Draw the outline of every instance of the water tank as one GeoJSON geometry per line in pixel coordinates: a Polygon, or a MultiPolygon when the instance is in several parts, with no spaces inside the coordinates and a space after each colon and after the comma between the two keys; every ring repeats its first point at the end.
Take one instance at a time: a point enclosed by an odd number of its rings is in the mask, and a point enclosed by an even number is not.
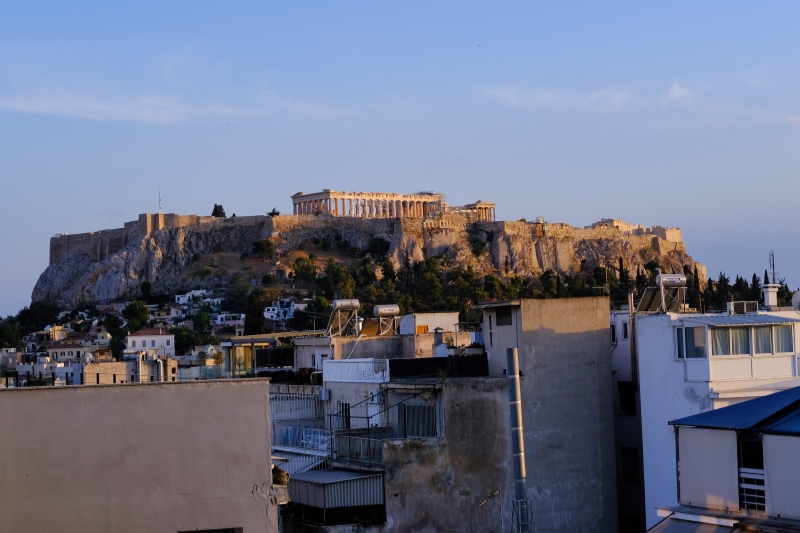
{"type": "Polygon", "coordinates": [[[358,309],[361,305],[357,299],[342,299],[338,300],[334,300],[332,303],[333,310],[351,310],[358,309]]]}
{"type": "Polygon", "coordinates": [[[400,311],[399,305],[395,304],[380,304],[373,307],[373,314],[375,317],[398,316],[400,311]]]}
{"type": "Polygon", "coordinates": [[[656,284],[659,285],[663,284],[664,287],[682,287],[686,286],[686,276],[683,274],[659,274],[656,279],[656,284]]]}

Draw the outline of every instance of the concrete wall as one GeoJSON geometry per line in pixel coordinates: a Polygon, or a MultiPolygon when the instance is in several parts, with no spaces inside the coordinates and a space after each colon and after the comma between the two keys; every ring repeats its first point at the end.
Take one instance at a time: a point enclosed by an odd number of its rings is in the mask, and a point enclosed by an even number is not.
{"type": "Polygon", "coordinates": [[[609,338],[609,302],[607,297],[539,300],[525,299],[511,307],[512,325],[497,326],[497,308],[484,309],[483,328],[491,375],[502,375],[506,369],[506,348],[518,347],[523,378],[521,382],[528,491],[531,509],[538,533],[564,531],[617,532],[617,512],[611,358],[609,338]]]}
{"type": "Polygon", "coordinates": [[[4,531],[73,531],[158,532],[241,527],[246,532],[277,532],[277,507],[271,502],[269,380],[252,380],[80,387],[67,387],[0,390],[0,402],[4,407],[6,431],[0,432],[0,496],[3,506],[0,528],[4,531]]]}
{"type": "Polygon", "coordinates": [[[511,492],[510,453],[507,379],[450,378],[443,383],[444,437],[420,439],[401,439],[386,441],[384,445],[385,485],[387,520],[386,531],[440,532],[445,531],[465,531],[500,532],[505,519],[507,532],[510,520],[500,512],[510,512],[505,496],[511,492]],[[479,503],[502,488],[502,498],[499,494],[480,507],[479,503]]]}

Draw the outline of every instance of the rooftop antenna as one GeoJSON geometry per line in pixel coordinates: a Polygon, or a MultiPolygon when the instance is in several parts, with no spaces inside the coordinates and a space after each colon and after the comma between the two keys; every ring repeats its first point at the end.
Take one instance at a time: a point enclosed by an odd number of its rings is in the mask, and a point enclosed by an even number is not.
{"type": "Polygon", "coordinates": [[[774,251],[770,251],[769,255],[769,259],[770,267],[772,271],[772,283],[777,283],[776,273],[775,270],[775,266],[774,251]]]}

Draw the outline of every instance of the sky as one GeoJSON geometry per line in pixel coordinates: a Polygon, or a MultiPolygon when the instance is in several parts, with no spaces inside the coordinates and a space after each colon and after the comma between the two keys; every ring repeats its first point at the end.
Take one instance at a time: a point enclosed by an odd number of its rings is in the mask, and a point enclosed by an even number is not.
{"type": "Polygon", "coordinates": [[[324,189],[410,193],[431,190],[444,193],[452,206],[482,200],[496,202],[498,220],[543,218],[582,227],[604,218],[681,228],[689,254],[708,268],[709,277],[762,275],[774,250],[778,274],[795,290],[800,284],[800,222],[797,215],[800,153],[800,4],[793,2],[615,2],[209,2],[26,2],[6,1],[0,21],[0,181],[3,191],[0,212],[0,316],[14,315],[30,302],[32,288],[48,263],[50,236],[119,227],[148,211],[169,213],[210,215],[215,202],[223,205],[228,215],[260,215],[274,208],[290,214],[292,193],[324,189]]]}

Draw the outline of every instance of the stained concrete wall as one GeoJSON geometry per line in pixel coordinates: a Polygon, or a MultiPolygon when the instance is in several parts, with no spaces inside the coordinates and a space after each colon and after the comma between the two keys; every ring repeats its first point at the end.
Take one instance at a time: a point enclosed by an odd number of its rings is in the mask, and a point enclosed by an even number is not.
{"type": "MultiPolygon", "coordinates": [[[[610,311],[608,297],[539,300],[527,299],[510,304],[499,304],[484,309],[483,330],[492,375],[504,374],[506,370],[506,348],[518,347],[522,376],[521,383],[528,494],[532,514],[538,533],[567,531],[606,532],[617,531],[617,511],[611,359],[609,337],[610,311]],[[497,326],[497,307],[504,307],[511,312],[511,324],[497,326]]],[[[510,509],[511,501],[506,499],[506,507],[510,509]]]]}
{"type": "Polygon", "coordinates": [[[202,382],[0,390],[0,402],[4,407],[4,431],[0,432],[0,497],[2,504],[0,531],[164,532],[169,533],[186,530],[241,527],[246,532],[277,532],[277,506],[271,501],[269,381],[252,379],[202,382]]]}
{"type": "Polygon", "coordinates": [[[385,488],[387,518],[386,531],[408,531],[421,532],[462,531],[501,532],[501,523],[505,520],[508,532],[509,519],[502,514],[510,511],[502,499],[510,489],[513,473],[509,473],[509,456],[510,452],[507,380],[502,378],[451,378],[443,382],[444,437],[388,440],[384,442],[385,488]],[[501,493],[480,506],[481,502],[499,489],[501,493]]]}

